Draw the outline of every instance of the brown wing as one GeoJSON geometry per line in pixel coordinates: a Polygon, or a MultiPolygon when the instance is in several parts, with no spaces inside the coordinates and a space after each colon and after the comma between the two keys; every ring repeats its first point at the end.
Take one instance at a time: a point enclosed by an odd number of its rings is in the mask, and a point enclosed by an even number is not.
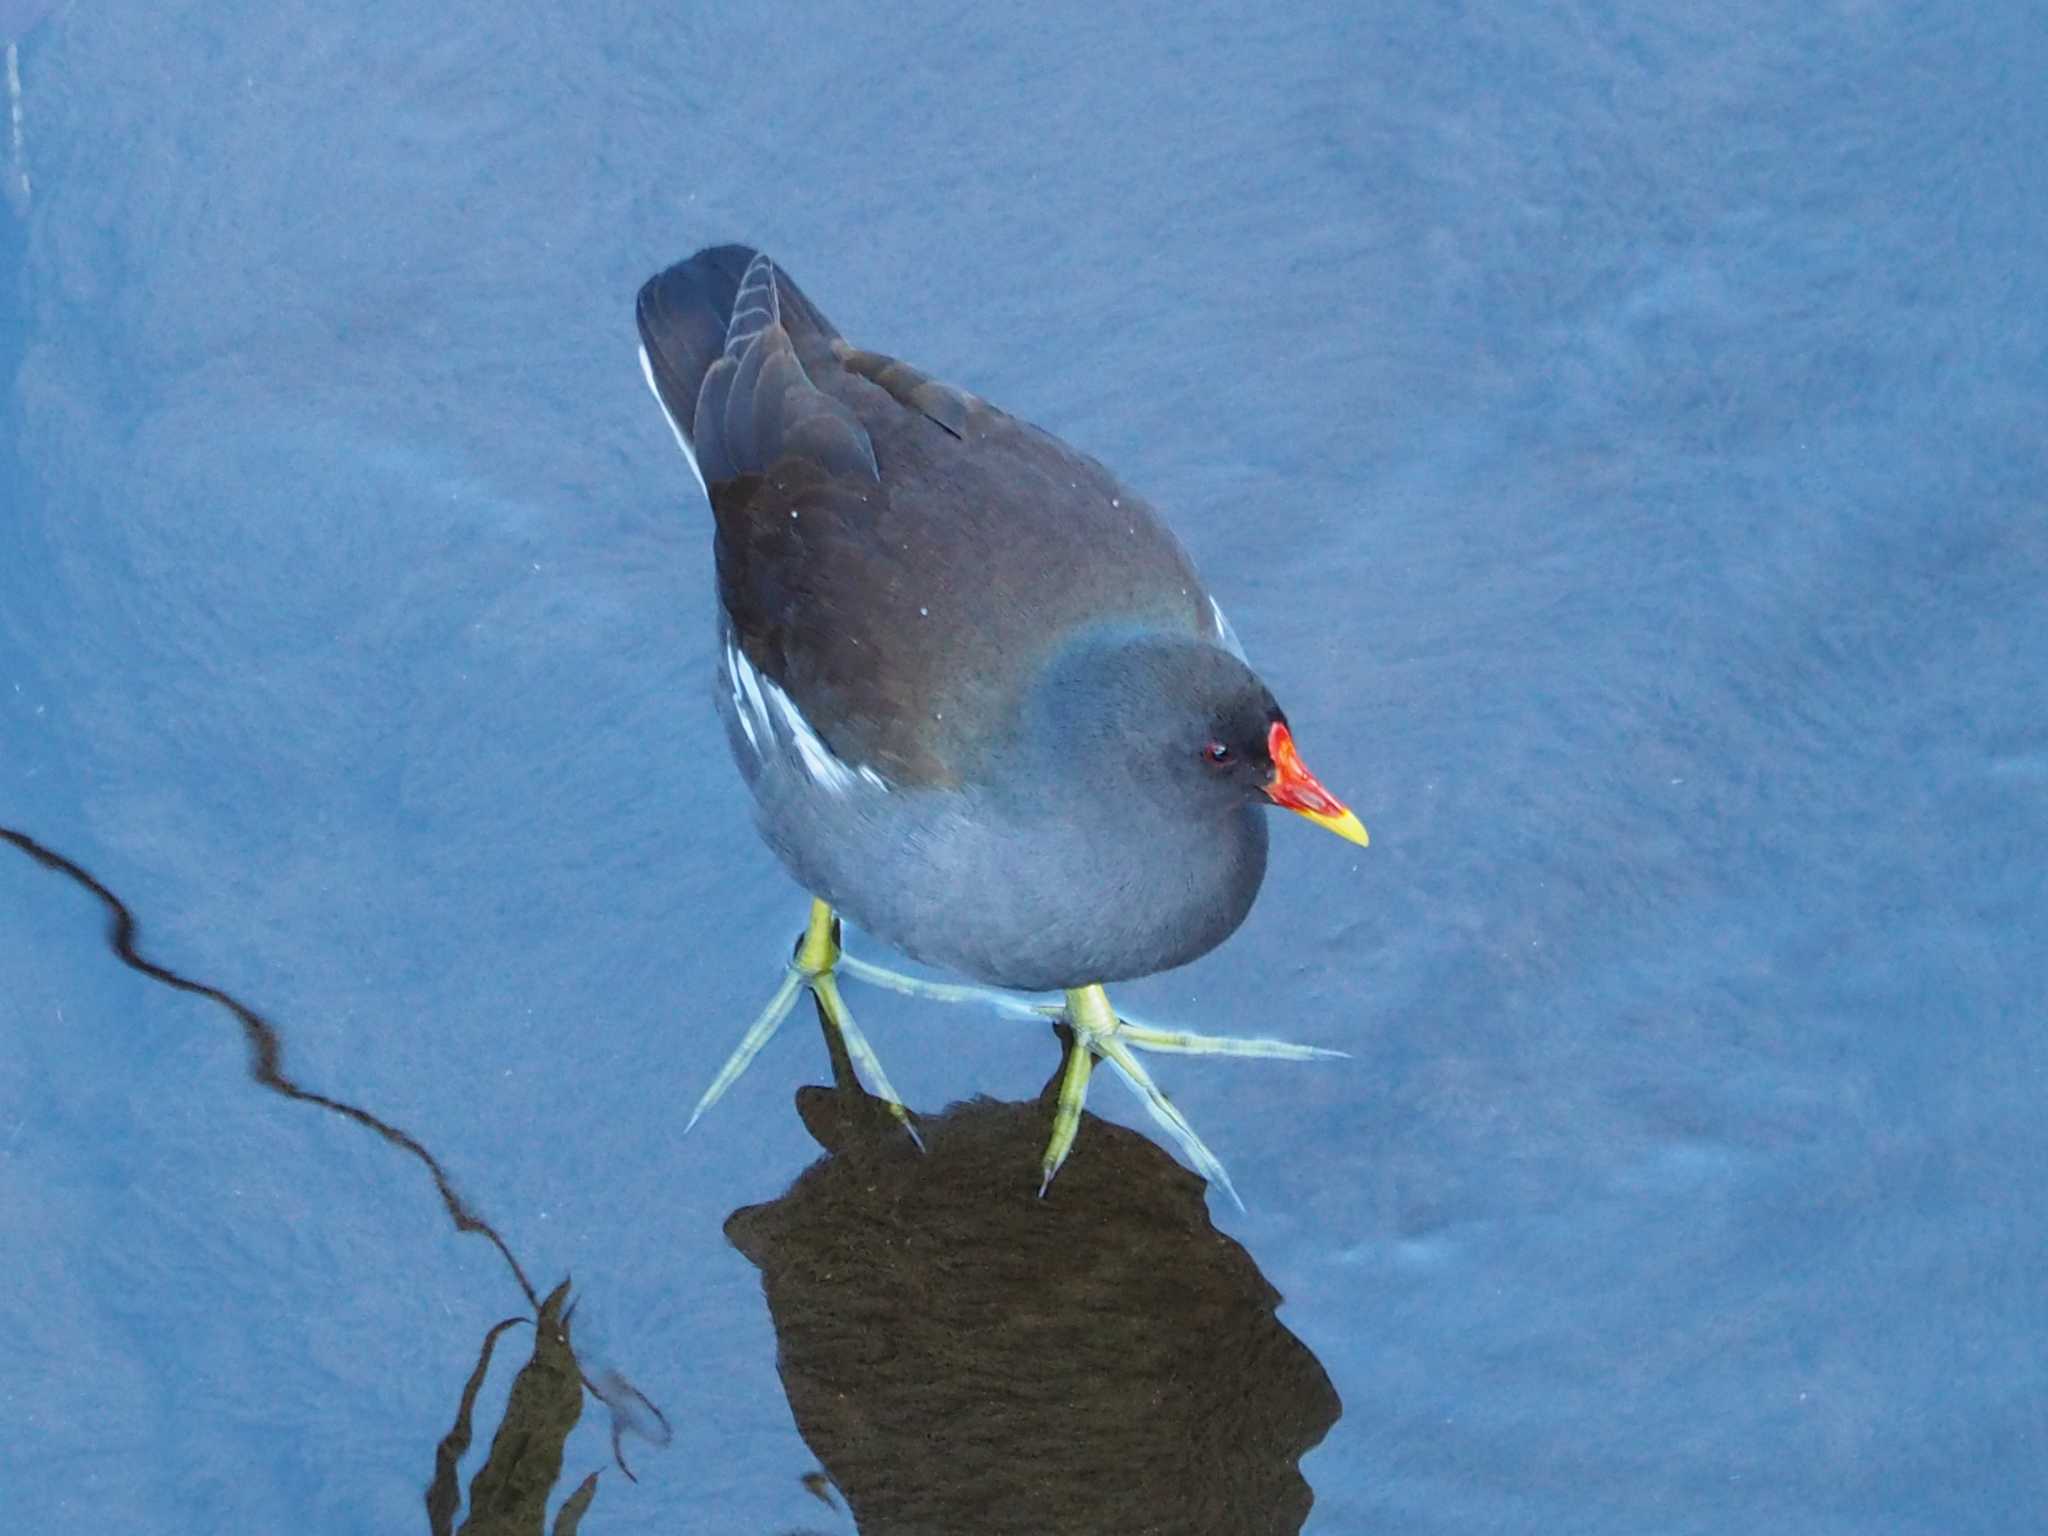
{"type": "Polygon", "coordinates": [[[642,290],[641,327],[662,405],[690,439],[716,515],[719,594],[748,661],[782,688],[834,753],[899,785],[968,780],[1012,718],[1024,688],[1051,647],[1093,622],[1176,630],[1216,640],[1214,609],[1181,547],[1157,515],[1096,462],[1035,428],[888,356],[853,349],[766,258],[728,248],[691,259],[719,258],[714,282],[684,263],[642,290]],[[727,305],[727,324],[714,359],[715,330],[692,319],[695,289],[727,305]],[[654,308],[667,307],[672,322],[649,326],[649,291],[666,282],[654,308]]]}

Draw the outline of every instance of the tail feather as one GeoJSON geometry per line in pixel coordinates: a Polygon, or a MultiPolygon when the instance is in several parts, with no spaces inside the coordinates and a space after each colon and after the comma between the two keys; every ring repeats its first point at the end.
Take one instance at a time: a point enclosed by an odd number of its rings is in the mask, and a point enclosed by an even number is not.
{"type": "Polygon", "coordinates": [[[744,474],[761,472],[782,453],[798,452],[835,474],[853,472],[878,477],[871,440],[848,405],[817,387],[805,365],[835,368],[837,332],[767,257],[745,246],[710,247],[652,277],[640,290],[637,309],[643,371],[704,489],[744,474]]]}
{"type": "Polygon", "coordinates": [[[639,291],[637,309],[639,329],[658,397],[672,420],[692,423],[706,373],[725,351],[729,325],[741,281],[758,253],[742,245],[710,247],[650,278],[639,291]]]}

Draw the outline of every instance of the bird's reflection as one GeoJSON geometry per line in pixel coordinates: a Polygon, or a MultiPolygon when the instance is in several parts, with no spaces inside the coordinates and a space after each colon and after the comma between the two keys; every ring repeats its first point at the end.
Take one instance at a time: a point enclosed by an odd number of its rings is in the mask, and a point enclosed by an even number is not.
{"type": "Polygon", "coordinates": [[[919,1154],[885,1104],[860,1088],[835,1031],[825,1028],[836,1085],[799,1090],[797,1112],[825,1153],[779,1200],[738,1210],[725,1225],[729,1239],[760,1271],[778,1342],[778,1367],[799,1429],[868,1536],[963,1532],[1272,1533],[1299,1531],[1313,1502],[1297,1462],[1336,1422],[1341,1404],[1318,1360],[1276,1318],[1279,1296],[1240,1245],[1211,1226],[1202,1182],[1135,1131],[1097,1121],[1047,1199],[1018,1170],[1032,1167],[1058,1076],[1034,1103],[976,1099],[920,1121],[928,1152],[919,1154]]]}

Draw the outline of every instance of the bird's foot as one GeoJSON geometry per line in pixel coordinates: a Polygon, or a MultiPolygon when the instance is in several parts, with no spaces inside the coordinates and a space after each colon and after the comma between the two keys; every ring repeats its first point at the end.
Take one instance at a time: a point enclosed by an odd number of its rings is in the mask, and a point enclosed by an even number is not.
{"type": "Polygon", "coordinates": [[[1183,1114],[1166,1097],[1130,1049],[1137,1041],[1127,1024],[1118,1017],[1100,984],[1068,990],[1062,1017],[1071,1033],[1066,1065],[1060,1081],[1049,1140],[1042,1162],[1041,1198],[1069,1154],[1076,1138],[1095,1058],[1105,1060],[1144,1103],[1155,1121],[1170,1135],[1196,1170],[1212,1183],[1221,1186],[1242,1209],[1243,1204],[1220,1160],[1210,1151],[1183,1114]]]}
{"type": "Polygon", "coordinates": [[[1012,1018],[1053,1020],[1067,1025],[1072,1035],[1055,1110],[1052,1135],[1042,1165],[1042,1195],[1074,1145],[1095,1059],[1106,1060],[1200,1173],[1223,1189],[1243,1208],[1226,1170],[1148,1073],[1133,1051],[1290,1060],[1342,1058],[1345,1052],[1262,1037],[1218,1036],[1159,1027],[1116,1013],[1100,985],[1068,990],[1063,999],[1040,998],[983,986],[935,981],[908,975],[844,953],[837,958],[837,969],[849,978],[906,995],[945,1003],[980,1003],[1012,1018]]]}
{"type": "Polygon", "coordinates": [[[1156,1028],[1117,1015],[1100,985],[1068,990],[1061,1016],[1073,1035],[1056,1102],[1052,1133],[1042,1162],[1042,1195],[1071,1150],[1079,1126],[1094,1058],[1105,1060],[1176,1143],[1195,1169],[1244,1208],[1225,1168],[1143,1067],[1133,1050],[1301,1060],[1344,1056],[1344,1052],[1263,1038],[1225,1037],[1156,1028]]]}
{"type": "Polygon", "coordinates": [[[838,985],[836,973],[842,964],[851,965],[841,950],[839,922],[826,902],[814,899],[809,921],[782,980],[698,1102],[685,1127],[686,1133],[741,1075],[794,1007],[800,992],[808,989],[829,1026],[837,1032],[861,1077],[922,1150],[923,1142],[870,1043],[857,1025],[838,985]]]}

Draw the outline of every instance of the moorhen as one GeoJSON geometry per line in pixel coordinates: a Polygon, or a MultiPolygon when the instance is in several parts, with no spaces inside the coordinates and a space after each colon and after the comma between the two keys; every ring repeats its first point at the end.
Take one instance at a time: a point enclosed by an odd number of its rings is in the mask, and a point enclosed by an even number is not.
{"type": "Polygon", "coordinates": [[[1072,1148],[1094,1056],[1121,1073],[1205,1175],[1229,1188],[1228,1177],[1130,1049],[1293,1057],[1337,1054],[1270,1040],[1221,1038],[1150,1028],[1115,1014],[1102,985],[1179,966],[1217,946],[1242,923],[1262,882],[1268,851],[1262,804],[1278,804],[1363,846],[1365,828],[1301,763],[1287,721],[1165,522],[1098,463],[1040,430],[893,358],[852,347],[768,257],[742,246],[710,247],[650,278],[637,295],[642,370],[712,508],[721,620],[718,705],[764,839],[814,898],[810,921],[783,982],[699,1104],[693,1122],[736,1079],[807,986],[879,1095],[910,1121],[839,993],[835,971],[935,997],[986,997],[1063,1020],[1072,1036],[1039,1192],[1072,1148]],[[920,981],[842,955],[836,913],[917,960],[1002,989],[1064,992],[1063,1005],[920,981]]]}

